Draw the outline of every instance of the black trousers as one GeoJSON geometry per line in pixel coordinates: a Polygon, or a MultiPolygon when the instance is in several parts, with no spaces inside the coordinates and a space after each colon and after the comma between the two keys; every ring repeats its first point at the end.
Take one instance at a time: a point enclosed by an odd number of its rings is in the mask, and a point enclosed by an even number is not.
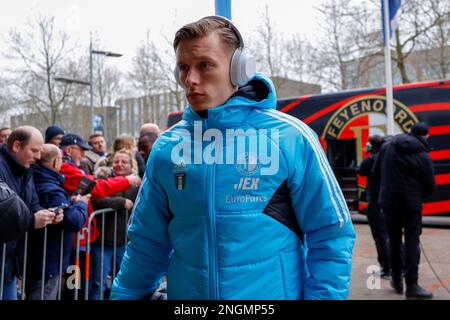
{"type": "Polygon", "coordinates": [[[421,210],[414,210],[403,208],[383,207],[386,216],[387,228],[390,241],[392,272],[393,279],[400,279],[403,267],[405,271],[405,278],[407,285],[414,284],[418,282],[418,268],[420,260],[420,237],[422,230],[422,221],[421,210]],[[404,265],[402,261],[402,246],[403,244],[404,265]],[[404,245],[403,242],[403,234],[404,236],[404,245]]]}
{"type": "Polygon", "coordinates": [[[375,244],[377,252],[378,261],[383,270],[387,271],[391,269],[390,248],[390,244],[387,229],[385,215],[383,211],[381,210],[381,206],[375,203],[369,203],[367,213],[367,217],[368,221],[375,244]]]}

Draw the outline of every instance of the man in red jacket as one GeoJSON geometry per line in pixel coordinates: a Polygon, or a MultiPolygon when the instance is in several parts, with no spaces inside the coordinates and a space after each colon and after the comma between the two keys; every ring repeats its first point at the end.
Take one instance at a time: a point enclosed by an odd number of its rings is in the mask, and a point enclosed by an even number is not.
{"type": "MultiPolygon", "coordinates": [[[[97,200],[128,189],[132,186],[139,186],[142,180],[136,175],[121,176],[105,179],[94,179],[93,176],[85,174],[79,167],[85,151],[92,149],[89,145],[85,143],[81,137],[72,133],[68,133],[62,138],[60,146],[63,148],[63,157],[64,161],[61,167],[61,172],[65,177],[64,184],[64,188],[69,195],[72,195],[83,177],[96,182],[95,186],[91,192],[91,200],[97,200]]],[[[90,228],[89,242],[93,242],[98,235],[98,231],[95,226],[95,218],[90,228]]],[[[80,262],[79,266],[83,269],[84,263],[84,254],[80,251],[80,262]]],[[[93,212],[91,201],[88,202],[88,213],[89,215],[93,212]]],[[[84,271],[81,272],[81,284],[84,284],[83,275],[84,271]]],[[[86,242],[82,240],[79,246],[84,246],[86,242]]],[[[87,254],[86,256],[86,264],[89,264],[87,254]]],[[[86,240],[86,233],[81,237],[86,240]]]]}
{"type": "Polygon", "coordinates": [[[73,194],[83,176],[97,183],[91,192],[92,199],[95,200],[126,190],[131,186],[139,186],[141,182],[141,179],[135,175],[129,175],[125,177],[117,177],[95,180],[93,176],[85,174],[79,167],[85,150],[89,150],[92,148],[85,143],[81,137],[73,133],[69,133],[64,136],[61,142],[61,147],[63,147],[64,161],[61,168],[61,172],[65,177],[64,187],[69,194],[73,194]]]}

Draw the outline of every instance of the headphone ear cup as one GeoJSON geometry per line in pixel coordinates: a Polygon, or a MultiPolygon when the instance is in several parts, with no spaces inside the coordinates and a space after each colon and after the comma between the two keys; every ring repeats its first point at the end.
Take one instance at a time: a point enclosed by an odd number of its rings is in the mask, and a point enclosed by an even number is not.
{"type": "Polygon", "coordinates": [[[173,71],[174,77],[177,83],[182,87],[183,87],[179,78],[179,72],[177,67],[175,66],[174,70],[173,71]]]}
{"type": "Polygon", "coordinates": [[[245,84],[255,75],[256,71],[256,63],[253,57],[248,57],[245,51],[240,48],[235,50],[232,58],[230,66],[230,77],[231,81],[234,86],[241,86],[245,84]]]}

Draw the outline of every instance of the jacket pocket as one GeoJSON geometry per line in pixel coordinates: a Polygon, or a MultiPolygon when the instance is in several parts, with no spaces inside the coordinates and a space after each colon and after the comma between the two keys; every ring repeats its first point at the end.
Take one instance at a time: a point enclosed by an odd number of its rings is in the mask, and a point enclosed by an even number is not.
{"type": "Polygon", "coordinates": [[[288,300],[298,300],[302,299],[303,293],[303,287],[306,269],[305,268],[304,249],[302,245],[296,249],[288,251],[284,251],[279,254],[284,291],[285,299],[288,300]]]}

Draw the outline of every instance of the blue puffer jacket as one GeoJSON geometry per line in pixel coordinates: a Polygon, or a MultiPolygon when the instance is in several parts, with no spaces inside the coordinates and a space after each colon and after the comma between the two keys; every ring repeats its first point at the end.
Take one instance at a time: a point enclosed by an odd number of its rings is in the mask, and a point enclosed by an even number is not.
{"type": "MultiPolygon", "coordinates": [[[[83,226],[87,218],[87,205],[81,201],[71,204],[69,197],[63,187],[64,177],[59,173],[40,165],[34,165],[34,182],[41,206],[48,208],[53,208],[65,204],[70,206],[64,210],[64,217],[61,223],[47,226],[46,263],[46,277],[58,276],[59,272],[59,267],[61,243],[61,231],[64,230],[63,257],[63,273],[68,266],[72,247],[72,241],[74,233],[79,231],[83,226]]],[[[33,280],[41,279],[44,238],[44,229],[35,229],[29,234],[28,255],[28,275],[33,280]]]]}
{"type": "Polygon", "coordinates": [[[299,120],[274,110],[277,101],[271,81],[257,74],[248,85],[243,87],[224,104],[201,114],[187,108],[180,123],[163,133],[153,148],[129,228],[130,241],[119,273],[113,284],[112,299],[145,299],[158,288],[162,275],[168,274],[168,299],[347,299],[350,281],[352,252],[355,235],[345,200],[314,132],[299,120]]]}

